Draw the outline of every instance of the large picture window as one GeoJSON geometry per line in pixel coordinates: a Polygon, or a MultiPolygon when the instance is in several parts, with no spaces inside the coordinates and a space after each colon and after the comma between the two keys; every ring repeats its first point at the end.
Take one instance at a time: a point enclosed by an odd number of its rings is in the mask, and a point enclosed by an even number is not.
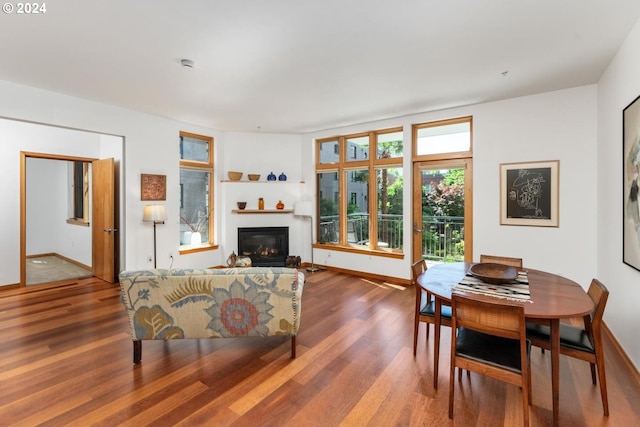
{"type": "Polygon", "coordinates": [[[213,234],[213,138],[184,132],[180,132],[180,246],[180,253],[213,248],[213,234]]]}
{"type": "Polygon", "coordinates": [[[319,215],[317,236],[319,244],[329,244],[337,248],[356,251],[375,251],[385,254],[402,253],[403,249],[403,156],[403,135],[402,128],[391,129],[341,136],[317,140],[317,149],[316,177],[319,215]]]}

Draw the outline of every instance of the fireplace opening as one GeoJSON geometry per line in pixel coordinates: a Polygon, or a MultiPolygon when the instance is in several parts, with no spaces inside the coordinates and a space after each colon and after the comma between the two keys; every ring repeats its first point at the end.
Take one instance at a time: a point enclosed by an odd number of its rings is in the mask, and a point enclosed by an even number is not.
{"type": "Polygon", "coordinates": [[[244,227],[238,229],[238,255],[251,257],[252,266],[269,266],[276,267],[280,266],[284,267],[289,250],[289,227],[244,227]]]}

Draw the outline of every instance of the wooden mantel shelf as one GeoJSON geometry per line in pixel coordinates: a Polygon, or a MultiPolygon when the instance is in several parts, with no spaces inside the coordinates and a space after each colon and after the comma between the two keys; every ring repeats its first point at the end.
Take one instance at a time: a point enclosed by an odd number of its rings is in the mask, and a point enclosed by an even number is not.
{"type": "Polygon", "coordinates": [[[262,210],[254,209],[245,209],[243,210],[236,209],[232,210],[233,213],[242,214],[275,214],[292,213],[294,209],[266,209],[262,210]]]}

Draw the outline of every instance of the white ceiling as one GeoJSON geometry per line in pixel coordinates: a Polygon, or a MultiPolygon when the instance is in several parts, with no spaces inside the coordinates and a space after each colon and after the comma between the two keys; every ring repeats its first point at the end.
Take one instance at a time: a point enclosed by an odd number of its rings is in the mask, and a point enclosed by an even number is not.
{"type": "Polygon", "coordinates": [[[0,79],[223,130],[300,133],[451,107],[514,97],[595,83],[640,16],[640,0],[188,0],[57,0],[46,3],[46,14],[1,13],[0,21],[0,79]],[[195,61],[194,69],[179,66],[183,57],[195,61]]]}

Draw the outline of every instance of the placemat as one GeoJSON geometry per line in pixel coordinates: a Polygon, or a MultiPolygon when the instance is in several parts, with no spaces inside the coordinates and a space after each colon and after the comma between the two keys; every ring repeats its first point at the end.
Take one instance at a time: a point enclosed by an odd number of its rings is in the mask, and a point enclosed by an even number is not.
{"type": "Polygon", "coordinates": [[[528,276],[526,272],[518,272],[518,276],[515,281],[498,285],[486,283],[472,275],[468,274],[457,284],[452,287],[452,290],[456,290],[492,296],[505,299],[524,302],[532,302],[530,295],[528,281],[528,276]]]}

